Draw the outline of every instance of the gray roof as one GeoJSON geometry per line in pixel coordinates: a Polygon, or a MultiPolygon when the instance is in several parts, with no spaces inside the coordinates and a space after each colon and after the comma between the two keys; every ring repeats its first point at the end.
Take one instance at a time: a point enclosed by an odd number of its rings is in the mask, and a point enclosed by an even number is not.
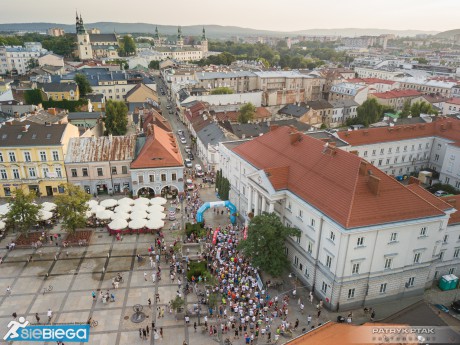
{"type": "Polygon", "coordinates": [[[100,93],[96,93],[98,94],[87,94],[85,97],[92,102],[97,102],[99,103],[103,101],[104,99],[104,95],[100,93]]]}
{"type": "Polygon", "coordinates": [[[104,161],[133,161],[136,145],[136,135],[129,135],[127,136],[99,137],[90,137],[70,138],[67,154],[64,162],[68,163],[97,162],[104,161]]]}
{"type": "Polygon", "coordinates": [[[69,124],[53,124],[49,126],[40,124],[28,123],[27,124],[17,125],[14,124],[1,126],[0,131],[0,146],[5,147],[39,146],[60,145],[62,137],[68,125],[69,124]]]}
{"type": "Polygon", "coordinates": [[[335,142],[337,147],[349,146],[347,145],[349,144],[340,139],[332,134],[325,131],[318,131],[316,132],[310,132],[304,133],[307,135],[315,138],[320,140],[322,139],[326,139],[330,142],[335,142]]]}
{"type": "Polygon", "coordinates": [[[92,44],[96,43],[97,42],[110,42],[119,43],[115,34],[90,34],[90,40],[92,44]]]}
{"type": "Polygon", "coordinates": [[[322,100],[319,100],[315,101],[311,101],[307,102],[307,105],[312,108],[316,110],[321,109],[325,109],[332,108],[332,106],[328,101],[322,100]]]}
{"type": "Polygon", "coordinates": [[[331,104],[333,108],[341,108],[358,107],[359,105],[359,104],[353,100],[348,99],[345,99],[341,100],[329,101],[329,104],[331,104]]]}
{"type": "Polygon", "coordinates": [[[198,80],[209,80],[219,78],[226,78],[247,77],[254,77],[257,75],[252,72],[248,71],[229,71],[227,72],[204,72],[196,73],[196,76],[198,80]]]}
{"type": "Polygon", "coordinates": [[[288,104],[279,110],[278,114],[283,114],[299,118],[308,112],[309,108],[304,105],[288,104]]]}
{"type": "Polygon", "coordinates": [[[103,112],[73,112],[68,114],[68,120],[70,121],[74,120],[87,119],[99,119],[100,117],[104,117],[105,113],[103,112]]]}
{"type": "Polygon", "coordinates": [[[39,88],[41,88],[46,92],[64,92],[75,91],[76,93],[77,87],[78,87],[76,83],[72,82],[67,82],[65,83],[51,83],[39,84],[39,88]]]}
{"type": "Polygon", "coordinates": [[[207,147],[209,144],[214,146],[221,142],[225,141],[226,139],[225,135],[221,128],[215,123],[212,123],[207,126],[198,132],[197,131],[197,136],[203,144],[207,147]]]}
{"type": "Polygon", "coordinates": [[[312,127],[304,123],[300,122],[295,119],[291,119],[287,120],[283,120],[256,123],[238,124],[222,123],[222,126],[240,138],[245,138],[256,137],[262,134],[269,132],[271,125],[286,126],[294,126],[298,130],[303,132],[307,131],[312,127]]]}

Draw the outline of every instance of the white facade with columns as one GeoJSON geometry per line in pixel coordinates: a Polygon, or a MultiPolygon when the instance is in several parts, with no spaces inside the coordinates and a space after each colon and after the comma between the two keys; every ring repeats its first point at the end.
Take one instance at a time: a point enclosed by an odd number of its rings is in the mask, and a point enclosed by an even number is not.
{"type": "Polygon", "coordinates": [[[258,215],[264,212],[275,212],[285,225],[301,229],[301,236],[297,238],[289,238],[284,249],[292,265],[289,269],[295,272],[303,286],[313,290],[316,296],[324,301],[325,306],[334,310],[350,309],[416,295],[422,295],[425,288],[430,287],[437,278],[451,269],[460,273],[460,264],[459,253],[456,249],[460,240],[460,235],[442,244],[444,236],[448,233],[447,226],[450,214],[456,211],[453,207],[445,211],[442,215],[349,229],[343,227],[321,210],[315,207],[288,190],[275,191],[265,172],[252,165],[232,150],[248,140],[221,143],[219,148],[221,168],[224,176],[230,181],[231,187],[229,199],[238,209],[241,216],[247,221],[249,212],[258,215]]]}

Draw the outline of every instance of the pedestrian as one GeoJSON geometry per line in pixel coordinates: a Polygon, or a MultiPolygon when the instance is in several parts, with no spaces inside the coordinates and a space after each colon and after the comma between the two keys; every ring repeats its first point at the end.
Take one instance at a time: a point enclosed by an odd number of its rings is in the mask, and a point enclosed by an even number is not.
{"type": "Polygon", "coordinates": [[[12,294],[11,293],[11,287],[9,286],[7,286],[6,293],[8,295],[12,294]]]}
{"type": "Polygon", "coordinates": [[[198,331],[197,330],[197,324],[198,323],[194,322],[194,332],[198,331]]]}
{"type": "Polygon", "coordinates": [[[150,309],[151,307],[151,300],[149,297],[148,301],[148,305],[150,309]]]}
{"type": "Polygon", "coordinates": [[[375,311],[373,310],[371,314],[371,321],[374,322],[375,318],[375,311]]]}
{"type": "Polygon", "coordinates": [[[313,293],[314,292],[310,291],[309,296],[310,303],[313,304],[313,293]]]}
{"type": "Polygon", "coordinates": [[[188,326],[188,325],[190,321],[190,319],[188,315],[186,315],[185,318],[185,322],[187,326],[188,326]]]}
{"type": "Polygon", "coordinates": [[[147,333],[145,327],[143,330],[142,328],[143,338],[143,339],[147,339],[147,333]]]}
{"type": "Polygon", "coordinates": [[[35,316],[37,323],[40,324],[40,318],[37,312],[35,315],[35,316]]]}
{"type": "Polygon", "coordinates": [[[142,340],[143,335],[142,332],[142,328],[139,328],[139,335],[142,340]]]}
{"type": "Polygon", "coordinates": [[[52,312],[50,308],[49,307],[47,314],[49,324],[50,323],[52,318],[52,312]]]}
{"type": "Polygon", "coordinates": [[[299,324],[299,320],[297,318],[295,322],[294,330],[297,330],[299,324]]]}
{"type": "Polygon", "coordinates": [[[156,293],[156,297],[154,298],[156,298],[156,302],[160,302],[160,297],[159,293],[156,293]]]}
{"type": "Polygon", "coordinates": [[[309,326],[312,320],[312,319],[311,315],[308,315],[307,320],[307,325],[309,326]]]}
{"type": "Polygon", "coordinates": [[[302,315],[304,311],[304,305],[301,301],[300,305],[300,309],[302,315]]]}
{"type": "Polygon", "coordinates": [[[321,309],[318,309],[317,314],[318,319],[319,318],[321,314],[321,309]]]}
{"type": "Polygon", "coordinates": [[[144,276],[144,280],[147,281],[147,274],[145,271],[143,274],[144,276]]]}
{"type": "Polygon", "coordinates": [[[147,336],[149,336],[150,330],[148,324],[146,328],[147,336]]]}
{"type": "Polygon", "coordinates": [[[319,303],[319,308],[322,308],[323,306],[323,300],[321,299],[319,303]]]}
{"type": "Polygon", "coordinates": [[[93,290],[92,293],[92,297],[94,303],[96,300],[96,294],[93,290]]]}
{"type": "Polygon", "coordinates": [[[163,340],[163,329],[164,328],[160,327],[160,336],[163,340]]]}

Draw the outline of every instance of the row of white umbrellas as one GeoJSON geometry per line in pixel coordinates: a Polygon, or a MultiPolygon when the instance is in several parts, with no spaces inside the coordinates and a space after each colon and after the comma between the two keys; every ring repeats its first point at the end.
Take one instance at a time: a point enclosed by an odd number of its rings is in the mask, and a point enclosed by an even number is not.
{"type": "Polygon", "coordinates": [[[129,222],[126,220],[119,218],[115,218],[112,222],[108,224],[108,227],[113,230],[120,230],[124,229],[128,227],[135,230],[143,228],[147,228],[153,230],[162,228],[164,225],[164,221],[160,219],[149,219],[151,220],[143,219],[134,219],[129,222]]]}
{"type": "MultiPolygon", "coordinates": [[[[114,199],[107,199],[100,201],[99,205],[105,208],[111,208],[117,206],[132,206],[136,207],[140,205],[146,205],[144,206],[155,205],[163,205],[167,203],[166,199],[162,197],[156,197],[152,199],[149,199],[141,197],[137,199],[133,199],[126,197],[118,200],[114,199]]],[[[88,202],[90,208],[97,205],[97,201],[92,200],[88,202]]]]}
{"type": "MultiPolygon", "coordinates": [[[[50,202],[45,202],[40,205],[40,211],[44,211],[49,212],[54,211],[57,207],[58,206],[54,203],[50,202]]],[[[0,205],[0,216],[4,216],[10,211],[10,207],[9,203],[5,203],[7,204],[0,205]]]]}

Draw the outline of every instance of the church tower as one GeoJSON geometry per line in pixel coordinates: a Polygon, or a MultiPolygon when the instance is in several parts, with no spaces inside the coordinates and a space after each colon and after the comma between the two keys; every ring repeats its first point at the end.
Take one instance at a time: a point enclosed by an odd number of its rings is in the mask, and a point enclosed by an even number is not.
{"type": "Polygon", "coordinates": [[[162,39],[159,34],[158,29],[158,27],[155,28],[155,33],[153,39],[154,45],[155,47],[159,47],[162,46],[162,39]]]}
{"type": "Polygon", "coordinates": [[[176,44],[178,46],[181,48],[182,48],[184,44],[184,40],[182,35],[181,26],[178,27],[178,32],[176,44]]]}
{"type": "Polygon", "coordinates": [[[205,29],[203,26],[202,33],[201,41],[200,43],[202,52],[204,57],[208,51],[208,41],[206,37],[205,30],[205,29]]]}
{"type": "Polygon", "coordinates": [[[78,56],[80,60],[84,60],[93,59],[93,54],[90,39],[90,37],[85,28],[81,15],[81,13],[79,17],[77,13],[76,18],[76,28],[78,56]]]}

